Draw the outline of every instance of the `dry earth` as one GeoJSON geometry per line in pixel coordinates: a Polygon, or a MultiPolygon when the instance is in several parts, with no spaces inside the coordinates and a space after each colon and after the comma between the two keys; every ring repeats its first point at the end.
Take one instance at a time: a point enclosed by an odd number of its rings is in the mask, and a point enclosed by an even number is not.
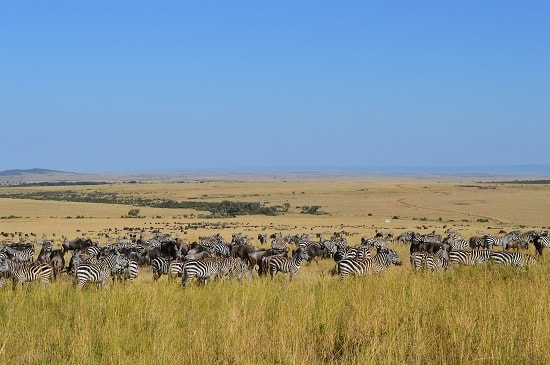
{"type": "MultiPolygon", "coordinates": [[[[270,205],[289,204],[289,212],[276,216],[249,215],[223,219],[207,219],[198,217],[209,213],[192,210],[139,207],[141,218],[120,218],[135,207],[124,205],[7,199],[0,199],[0,231],[15,235],[8,240],[17,240],[19,235],[34,237],[46,236],[60,242],[63,235],[72,238],[83,235],[105,242],[104,233],[110,233],[111,238],[137,232],[142,229],[150,233],[155,230],[176,235],[188,241],[197,240],[199,236],[221,233],[228,240],[233,233],[243,233],[255,238],[260,233],[310,233],[314,236],[328,237],[335,232],[346,231],[349,243],[357,243],[362,236],[373,236],[377,230],[398,233],[405,230],[414,230],[424,233],[435,231],[442,234],[448,227],[458,230],[466,237],[483,232],[495,234],[514,229],[540,229],[549,226],[550,184],[492,183],[487,181],[505,181],[526,180],[526,177],[508,177],[393,175],[266,174],[257,175],[235,174],[169,174],[162,175],[99,175],[79,176],[80,181],[111,181],[104,185],[41,187],[0,187],[0,191],[28,190],[63,190],[113,192],[133,197],[162,198],[183,201],[252,201],[270,205]],[[324,215],[312,215],[300,213],[303,206],[319,206],[324,215]]],[[[45,179],[43,175],[41,181],[63,181],[45,179]]]]}

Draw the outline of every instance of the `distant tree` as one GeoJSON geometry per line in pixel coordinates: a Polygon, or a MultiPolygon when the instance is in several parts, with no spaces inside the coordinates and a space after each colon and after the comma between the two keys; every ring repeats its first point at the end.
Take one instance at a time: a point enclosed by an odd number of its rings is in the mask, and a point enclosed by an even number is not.
{"type": "Polygon", "coordinates": [[[127,216],[132,218],[136,218],[139,217],[140,210],[135,208],[128,211],[127,216]]]}

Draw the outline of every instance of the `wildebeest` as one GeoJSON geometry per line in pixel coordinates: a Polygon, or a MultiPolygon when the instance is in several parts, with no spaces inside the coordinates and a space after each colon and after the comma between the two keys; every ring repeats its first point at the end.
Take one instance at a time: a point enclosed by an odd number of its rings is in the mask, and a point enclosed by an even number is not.
{"type": "Polygon", "coordinates": [[[515,240],[505,243],[505,247],[504,248],[506,251],[510,249],[514,249],[517,253],[518,252],[520,248],[525,250],[528,249],[528,242],[521,240],[515,240]]]}
{"type": "Polygon", "coordinates": [[[64,254],[62,250],[60,249],[56,249],[51,252],[49,258],[49,262],[52,267],[53,271],[53,278],[56,279],[58,278],[64,268],[65,264],[64,254]]]}
{"type": "Polygon", "coordinates": [[[91,239],[79,237],[71,241],[65,240],[62,245],[64,253],[69,250],[82,250],[90,246],[97,246],[97,242],[93,242],[91,239]]]}

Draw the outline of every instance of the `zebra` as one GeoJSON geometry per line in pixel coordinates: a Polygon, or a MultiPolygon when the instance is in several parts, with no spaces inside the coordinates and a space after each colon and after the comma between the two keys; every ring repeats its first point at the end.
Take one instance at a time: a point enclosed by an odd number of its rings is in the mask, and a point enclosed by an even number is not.
{"type": "Polygon", "coordinates": [[[202,245],[212,254],[214,254],[217,256],[225,257],[229,257],[231,253],[231,246],[225,243],[225,242],[219,241],[221,242],[208,242],[202,245]]]}
{"type": "Polygon", "coordinates": [[[413,252],[410,257],[411,264],[415,270],[425,269],[428,271],[437,271],[441,269],[447,269],[448,267],[449,255],[446,250],[441,248],[437,252],[433,253],[425,252],[413,252]]]}
{"type": "Polygon", "coordinates": [[[535,258],[527,254],[520,253],[516,252],[503,252],[500,251],[496,252],[492,252],[490,259],[493,262],[500,264],[511,266],[515,266],[522,267],[528,265],[535,264],[536,262],[535,258]]]}
{"type": "Polygon", "coordinates": [[[46,286],[50,286],[50,278],[52,275],[53,268],[49,264],[42,262],[34,262],[34,263],[14,261],[10,259],[3,259],[0,263],[0,272],[12,277],[14,287],[17,285],[21,286],[26,282],[38,281],[39,279],[46,286]]]}
{"type": "Polygon", "coordinates": [[[22,262],[32,262],[34,257],[34,247],[32,246],[25,247],[22,249],[15,249],[9,246],[4,246],[1,250],[7,254],[12,260],[22,262]]]}
{"type": "Polygon", "coordinates": [[[463,239],[459,232],[452,232],[448,234],[448,236],[442,242],[447,243],[451,246],[451,250],[460,251],[465,250],[470,246],[469,241],[463,239]]]}
{"type": "Polygon", "coordinates": [[[453,264],[465,265],[469,266],[473,265],[480,264],[489,260],[493,251],[489,250],[476,250],[470,251],[462,250],[453,251],[449,252],[449,261],[453,264]]]}
{"type": "Polygon", "coordinates": [[[182,276],[184,262],[175,260],[173,260],[169,263],[167,275],[168,276],[168,280],[171,281],[176,278],[182,276]]]}
{"type": "Polygon", "coordinates": [[[387,240],[379,237],[372,238],[366,237],[362,237],[361,240],[361,245],[366,246],[369,248],[383,249],[388,248],[388,244],[387,240]]]}
{"type": "Polygon", "coordinates": [[[345,239],[340,239],[342,240],[325,240],[321,242],[321,243],[326,250],[328,254],[328,255],[332,257],[337,251],[340,247],[347,247],[347,243],[345,239]]]}
{"type": "Polygon", "coordinates": [[[287,241],[283,238],[276,238],[272,240],[271,244],[271,248],[275,250],[279,250],[281,251],[288,252],[289,248],[288,249],[287,241]]]}
{"type": "Polygon", "coordinates": [[[546,235],[537,235],[533,242],[537,252],[541,256],[543,252],[543,248],[550,248],[550,236],[546,235]]]}
{"type": "Polygon", "coordinates": [[[396,237],[396,240],[397,242],[410,243],[412,242],[412,238],[414,234],[414,232],[412,231],[407,231],[400,234],[400,235],[396,237]]]}
{"type": "Polygon", "coordinates": [[[487,247],[484,247],[485,243],[484,237],[475,236],[471,236],[469,240],[469,245],[471,249],[481,249],[479,248],[487,249],[487,247]]]}
{"type": "Polygon", "coordinates": [[[190,260],[184,263],[182,270],[182,286],[185,287],[187,286],[189,282],[196,278],[200,281],[206,285],[209,279],[213,280],[218,274],[219,268],[219,262],[216,260],[190,260]]]}
{"type": "Polygon", "coordinates": [[[522,241],[523,242],[527,245],[535,240],[538,235],[537,234],[535,231],[532,230],[530,231],[518,234],[518,240],[522,241]]]}
{"type": "Polygon", "coordinates": [[[299,246],[292,257],[280,256],[271,256],[267,258],[264,258],[261,260],[267,259],[267,268],[270,274],[271,278],[274,278],[278,272],[284,273],[288,272],[290,276],[290,280],[299,272],[301,265],[302,260],[308,260],[309,256],[306,250],[299,246]]]}
{"type": "MultiPolygon", "coordinates": [[[[118,270],[116,277],[119,281],[126,280],[132,281],[137,278],[139,271],[139,269],[137,261],[128,258],[128,262],[126,266],[118,270]]],[[[112,280],[115,280],[114,276],[112,280]]]]}
{"type": "Polygon", "coordinates": [[[99,257],[101,250],[101,248],[100,247],[96,245],[97,246],[91,246],[87,247],[87,252],[89,257],[99,257]]]}
{"type": "Polygon", "coordinates": [[[492,248],[494,246],[501,246],[504,251],[505,248],[507,243],[512,242],[510,241],[518,240],[518,233],[516,230],[505,235],[500,237],[496,237],[491,235],[484,235],[482,238],[484,243],[484,247],[488,249],[492,248]]]}
{"type": "Polygon", "coordinates": [[[169,272],[169,267],[171,263],[172,262],[168,259],[163,257],[158,257],[151,260],[151,264],[153,275],[153,280],[157,280],[163,275],[167,275],[169,272]]]}
{"type": "Polygon", "coordinates": [[[338,262],[343,259],[356,258],[370,258],[371,256],[370,251],[370,247],[362,244],[360,245],[352,246],[348,246],[343,249],[339,249],[333,256],[334,261],[338,262]]]}
{"type": "Polygon", "coordinates": [[[342,260],[337,263],[337,272],[340,276],[341,282],[347,275],[365,276],[371,273],[379,273],[387,269],[392,264],[400,266],[401,262],[396,251],[392,249],[383,249],[378,251],[375,257],[363,259],[346,259],[342,260]]]}
{"type": "Polygon", "coordinates": [[[122,256],[117,254],[113,254],[101,259],[91,259],[85,262],[81,262],[77,267],[75,273],[75,277],[78,283],[79,289],[82,289],[86,283],[91,282],[100,284],[104,287],[106,286],[109,278],[113,275],[115,275],[121,270],[128,265],[128,260],[122,256]]]}

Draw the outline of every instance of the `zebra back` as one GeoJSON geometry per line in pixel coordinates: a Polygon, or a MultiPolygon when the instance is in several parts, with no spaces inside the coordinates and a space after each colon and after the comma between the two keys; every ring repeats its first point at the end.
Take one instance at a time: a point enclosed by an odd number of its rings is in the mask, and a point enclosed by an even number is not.
{"type": "Polygon", "coordinates": [[[535,264],[536,262],[535,258],[527,254],[516,252],[503,252],[499,251],[497,252],[492,252],[490,259],[493,262],[504,265],[510,266],[514,266],[523,267],[523,266],[535,264]]]}

